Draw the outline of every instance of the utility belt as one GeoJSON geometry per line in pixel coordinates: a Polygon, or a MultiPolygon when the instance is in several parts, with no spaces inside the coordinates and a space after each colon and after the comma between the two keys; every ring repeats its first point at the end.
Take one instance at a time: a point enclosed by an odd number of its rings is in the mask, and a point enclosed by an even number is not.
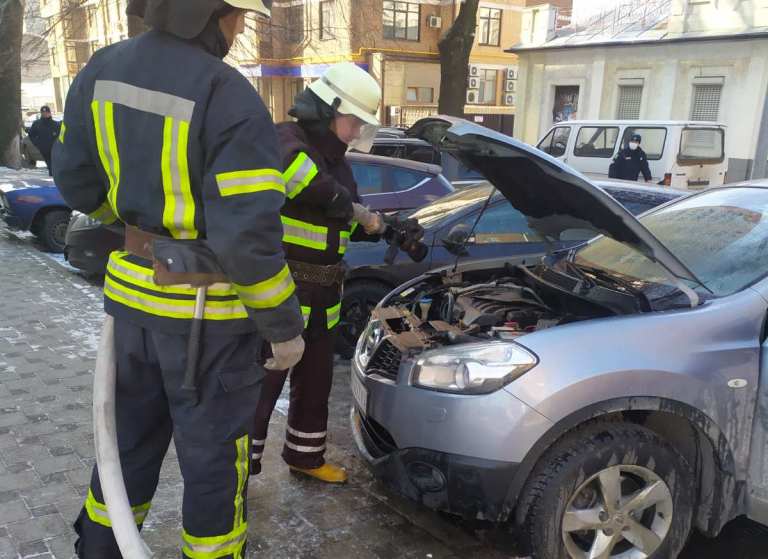
{"type": "Polygon", "coordinates": [[[125,250],[134,255],[152,262],[154,274],[154,280],[157,285],[167,285],[188,284],[195,287],[211,286],[217,283],[230,283],[229,278],[224,274],[215,258],[208,247],[198,241],[190,241],[178,240],[144,231],[133,226],[126,225],[125,232],[125,250]]]}
{"type": "Polygon", "coordinates": [[[306,263],[294,260],[287,260],[288,266],[295,281],[317,284],[324,287],[328,287],[342,284],[346,274],[346,268],[342,262],[331,265],[319,265],[306,263]]]}

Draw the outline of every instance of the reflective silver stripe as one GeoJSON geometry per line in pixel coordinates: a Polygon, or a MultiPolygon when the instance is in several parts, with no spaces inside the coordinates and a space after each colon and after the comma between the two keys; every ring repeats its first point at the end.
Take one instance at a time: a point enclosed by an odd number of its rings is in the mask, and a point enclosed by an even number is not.
{"type": "Polygon", "coordinates": [[[374,116],[377,114],[378,106],[372,109],[372,108],[366,106],[357,100],[349,96],[342,90],[330,81],[327,77],[323,76],[321,79],[324,84],[331,88],[333,92],[337,94],[340,98],[356,106],[365,112],[374,116]]]}
{"type": "Polygon", "coordinates": [[[340,236],[339,245],[339,253],[343,255],[346,251],[348,247],[350,241],[350,237],[347,235],[342,235],[340,236]]]}
{"type": "Polygon", "coordinates": [[[305,155],[306,159],[303,163],[290,179],[286,182],[286,193],[288,197],[292,197],[291,195],[301,187],[305,187],[307,186],[305,182],[312,172],[316,171],[316,167],[313,161],[304,154],[301,155],[305,155]]]}
{"type": "MultiPolygon", "coordinates": [[[[154,282],[154,276],[151,274],[142,273],[124,266],[114,258],[110,258],[108,265],[108,270],[115,271],[131,278],[150,285],[146,285],[143,287],[157,289],[159,293],[167,292],[171,293],[189,295],[194,298],[195,290],[190,284],[176,284],[169,286],[157,286],[154,282]],[[178,292],[183,290],[183,294],[178,292]]],[[[225,296],[229,295],[236,296],[231,283],[215,283],[210,286],[207,291],[209,295],[218,295],[225,296]]]]}
{"type": "Polygon", "coordinates": [[[284,445],[288,448],[298,452],[307,453],[322,452],[326,447],[325,443],[319,446],[313,446],[297,445],[290,442],[289,441],[285,441],[284,445]]]}
{"type": "Polygon", "coordinates": [[[287,432],[297,437],[313,439],[317,439],[321,438],[326,437],[328,431],[316,432],[312,433],[299,431],[288,426],[287,427],[287,432]]]}
{"type": "Polygon", "coordinates": [[[272,287],[255,293],[244,290],[239,290],[239,297],[245,302],[260,302],[272,300],[278,298],[282,295],[294,285],[293,277],[289,272],[283,279],[272,287]]]}
{"type": "Polygon", "coordinates": [[[327,246],[327,231],[322,232],[318,231],[314,231],[300,225],[293,220],[288,221],[285,217],[283,219],[284,241],[294,244],[300,244],[309,248],[317,248],[324,251],[327,246]],[[308,245],[301,243],[302,239],[310,244],[308,245]]]}
{"type": "Polygon", "coordinates": [[[266,441],[266,439],[261,439],[263,440],[252,440],[252,445],[255,446],[264,446],[266,441]]]}
{"type": "Polygon", "coordinates": [[[261,452],[257,453],[252,453],[251,458],[253,460],[260,460],[264,454],[261,452]]]}
{"type": "Polygon", "coordinates": [[[327,326],[330,329],[338,323],[340,319],[341,304],[336,305],[327,309],[326,308],[327,326]]]}
{"type": "Polygon", "coordinates": [[[94,100],[113,102],[138,110],[189,122],[192,118],[195,102],[184,98],[161,92],[138,87],[123,82],[103,80],[96,80],[94,91],[94,100]]]}
{"type": "Polygon", "coordinates": [[[244,541],[248,535],[245,531],[224,542],[208,545],[189,542],[191,541],[185,539],[185,544],[188,549],[194,553],[209,554],[224,550],[232,546],[234,546],[244,541]]]}

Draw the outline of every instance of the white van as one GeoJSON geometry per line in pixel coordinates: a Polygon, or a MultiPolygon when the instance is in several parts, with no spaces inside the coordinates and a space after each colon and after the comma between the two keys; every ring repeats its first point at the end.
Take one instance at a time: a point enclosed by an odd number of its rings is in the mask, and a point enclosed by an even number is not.
{"type": "Polygon", "coordinates": [[[631,135],[636,133],[642,136],[641,147],[647,155],[653,182],[683,189],[698,190],[723,184],[727,167],[725,152],[725,125],[712,122],[674,121],[636,121],[566,121],[554,125],[538,143],[537,148],[561,160],[580,172],[599,179],[608,177],[608,169],[614,158],[627,144],[631,135]]]}

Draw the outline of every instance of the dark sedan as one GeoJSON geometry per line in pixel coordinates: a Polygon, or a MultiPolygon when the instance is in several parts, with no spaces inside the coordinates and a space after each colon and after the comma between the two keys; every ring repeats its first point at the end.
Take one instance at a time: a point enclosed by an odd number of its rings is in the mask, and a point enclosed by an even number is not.
{"type": "MultiPolygon", "coordinates": [[[[399,254],[392,267],[382,263],[388,246],[384,243],[355,243],[350,246],[345,259],[349,267],[342,304],[342,317],[337,349],[340,354],[349,358],[372,309],[388,293],[397,286],[429,270],[449,264],[459,258],[463,261],[487,259],[502,256],[537,255],[588,239],[592,236],[589,231],[573,230],[564,232],[559,243],[549,244],[529,228],[526,218],[511,206],[503,196],[497,192],[491,196],[493,187],[485,182],[456,192],[422,208],[412,214],[426,230],[424,241],[431,249],[427,258],[420,263],[415,263],[405,254],[399,254]],[[489,196],[491,200],[474,229],[473,235],[468,236],[489,196]]],[[[686,193],[668,188],[650,187],[627,181],[597,181],[600,186],[636,215],[679,197],[686,193]]]]}

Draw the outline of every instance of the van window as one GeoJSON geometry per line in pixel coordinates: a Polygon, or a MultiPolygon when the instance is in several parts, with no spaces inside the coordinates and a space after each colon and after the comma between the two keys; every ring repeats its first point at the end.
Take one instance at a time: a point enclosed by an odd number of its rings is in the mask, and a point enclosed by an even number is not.
{"type": "Polygon", "coordinates": [[[703,162],[722,162],[724,158],[724,130],[716,128],[684,128],[681,135],[680,150],[678,156],[678,162],[681,164],[697,164],[703,162]]]}
{"type": "Polygon", "coordinates": [[[641,137],[641,147],[646,154],[648,161],[660,160],[663,156],[665,143],[667,135],[667,128],[662,128],[626,127],[622,141],[622,147],[627,145],[632,134],[638,133],[641,137]]]}
{"type": "Polygon", "coordinates": [[[565,154],[570,133],[571,127],[555,127],[537,146],[537,148],[554,157],[559,157],[565,154]]]}
{"type": "Polygon", "coordinates": [[[574,150],[574,155],[580,157],[609,158],[613,156],[614,151],[619,134],[619,127],[580,127],[574,150]]]}

